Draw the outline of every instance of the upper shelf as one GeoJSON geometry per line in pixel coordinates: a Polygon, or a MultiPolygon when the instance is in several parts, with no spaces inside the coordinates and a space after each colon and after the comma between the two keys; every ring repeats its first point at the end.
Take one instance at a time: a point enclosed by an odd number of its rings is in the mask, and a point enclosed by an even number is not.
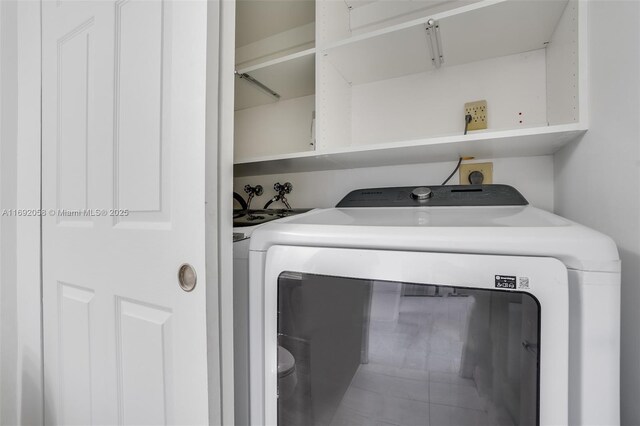
{"type": "MultiPolygon", "coordinates": [[[[287,56],[237,70],[241,74],[248,74],[280,95],[280,101],[315,94],[315,49],[308,49],[287,56]]],[[[235,87],[235,110],[239,110],[275,102],[277,100],[255,85],[243,79],[236,78],[235,87]]]]}
{"type": "Polygon", "coordinates": [[[315,11],[316,7],[315,0],[277,1],[236,0],[235,4],[236,14],[235,60],[237,68],[242,68],[285,56],[311,48],[315,46],[315,11]]]}
{"type": "Polygon", "coordinates": [[[439,24],[444,67],[545,48],[549,41],[569,0],[485,0],[480,2],[345,39],[323,48],[323,53],[347,81],[353,84],[360,84],[408,75],[434,69],[425,25],[431,18],[439,24]]]}
{"type": "Polygon", "coordinates": [[[499,158],[549,155],[553,154],[564,145],[587,131],[579,124],[553,126],[440,137],[418,140],[362,146],[353,146],[321,152],[315,151],[247,159],[236,161],[234,168],[234,176],[247,176],[267,174],[330,170],[450,161],[462,156],[472,156],[478,158],[499,158]]]}

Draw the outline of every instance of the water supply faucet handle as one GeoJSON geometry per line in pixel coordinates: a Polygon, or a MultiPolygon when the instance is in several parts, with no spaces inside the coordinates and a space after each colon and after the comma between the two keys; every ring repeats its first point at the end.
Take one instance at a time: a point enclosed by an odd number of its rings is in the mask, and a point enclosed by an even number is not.
{"type": "Polygon", "coordinates": [[[252,186],[248,184],[244,186],[244,191],[251,196],[251,195],[260,196],[263,194],[263,187],[260,185],[252,186]]]}
{"type": "Polygon", "coordinates": [[[248,194],[248,198],[246,203],[247,205],[246,210],[249,211],[251,206],[251,203],[255,195],[256,196],[261,196],[263,193],[263,187],[260,185],[252,186],[248,184],[244,186],[244,191],[248,194]]]}
{"type": "Polygon", "coordinates": [[[265,208],[273,202],[276,201],[280,201],[284,204],[287,209],[291,210],[292,208],[285,196],[285,194],[290,194],[293,188],[292,183],[288,182],[282,184],[278,182],[274,184],[274,190],[278,193],[265,207],[265,208]]]}
{"type": "Polygon", "coordinates": [[[291,192],[293,188],[292,184],[289,182],[284,183],[286,184],[281,184],[278,182],[274,184],[274,190],[280,194],[280,195],[287,194],[291,193],[291,192]]]}

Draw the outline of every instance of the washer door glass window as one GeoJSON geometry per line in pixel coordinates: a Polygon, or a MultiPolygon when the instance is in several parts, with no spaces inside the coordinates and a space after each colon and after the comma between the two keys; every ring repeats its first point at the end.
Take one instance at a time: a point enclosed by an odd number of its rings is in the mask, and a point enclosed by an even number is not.
{"type": "Polygon", "coordinates": [[[540,307],[536,299],[528,293],[508,291],[364,280],[285,272],[278,279],[278,422],[279,426],[320,425],[537,425],[539,414],[540,307]]]}

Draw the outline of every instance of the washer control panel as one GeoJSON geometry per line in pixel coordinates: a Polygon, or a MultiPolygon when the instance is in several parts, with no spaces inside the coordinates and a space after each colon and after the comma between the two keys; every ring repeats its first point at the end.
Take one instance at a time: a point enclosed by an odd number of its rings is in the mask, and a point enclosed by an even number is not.
{"type": "Polygon", "coordinates": [[[428,206],[509,206],[528,205],[527,200],[513,187],[506,185],[460,185],[397,187],[360,189],[351,192],[340,201],[336,207],[340,208],[355,207],[405,207],[428,206]]]}

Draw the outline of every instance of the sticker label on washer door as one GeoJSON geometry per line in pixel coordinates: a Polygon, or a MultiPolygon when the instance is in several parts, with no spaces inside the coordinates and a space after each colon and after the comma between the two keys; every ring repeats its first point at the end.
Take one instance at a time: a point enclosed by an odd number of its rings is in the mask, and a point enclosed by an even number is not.
{"type": "Polygon", "coordinates": [[[495,275],[495,288],[510,289],[516,289],[516,276],[495,275]]]}

